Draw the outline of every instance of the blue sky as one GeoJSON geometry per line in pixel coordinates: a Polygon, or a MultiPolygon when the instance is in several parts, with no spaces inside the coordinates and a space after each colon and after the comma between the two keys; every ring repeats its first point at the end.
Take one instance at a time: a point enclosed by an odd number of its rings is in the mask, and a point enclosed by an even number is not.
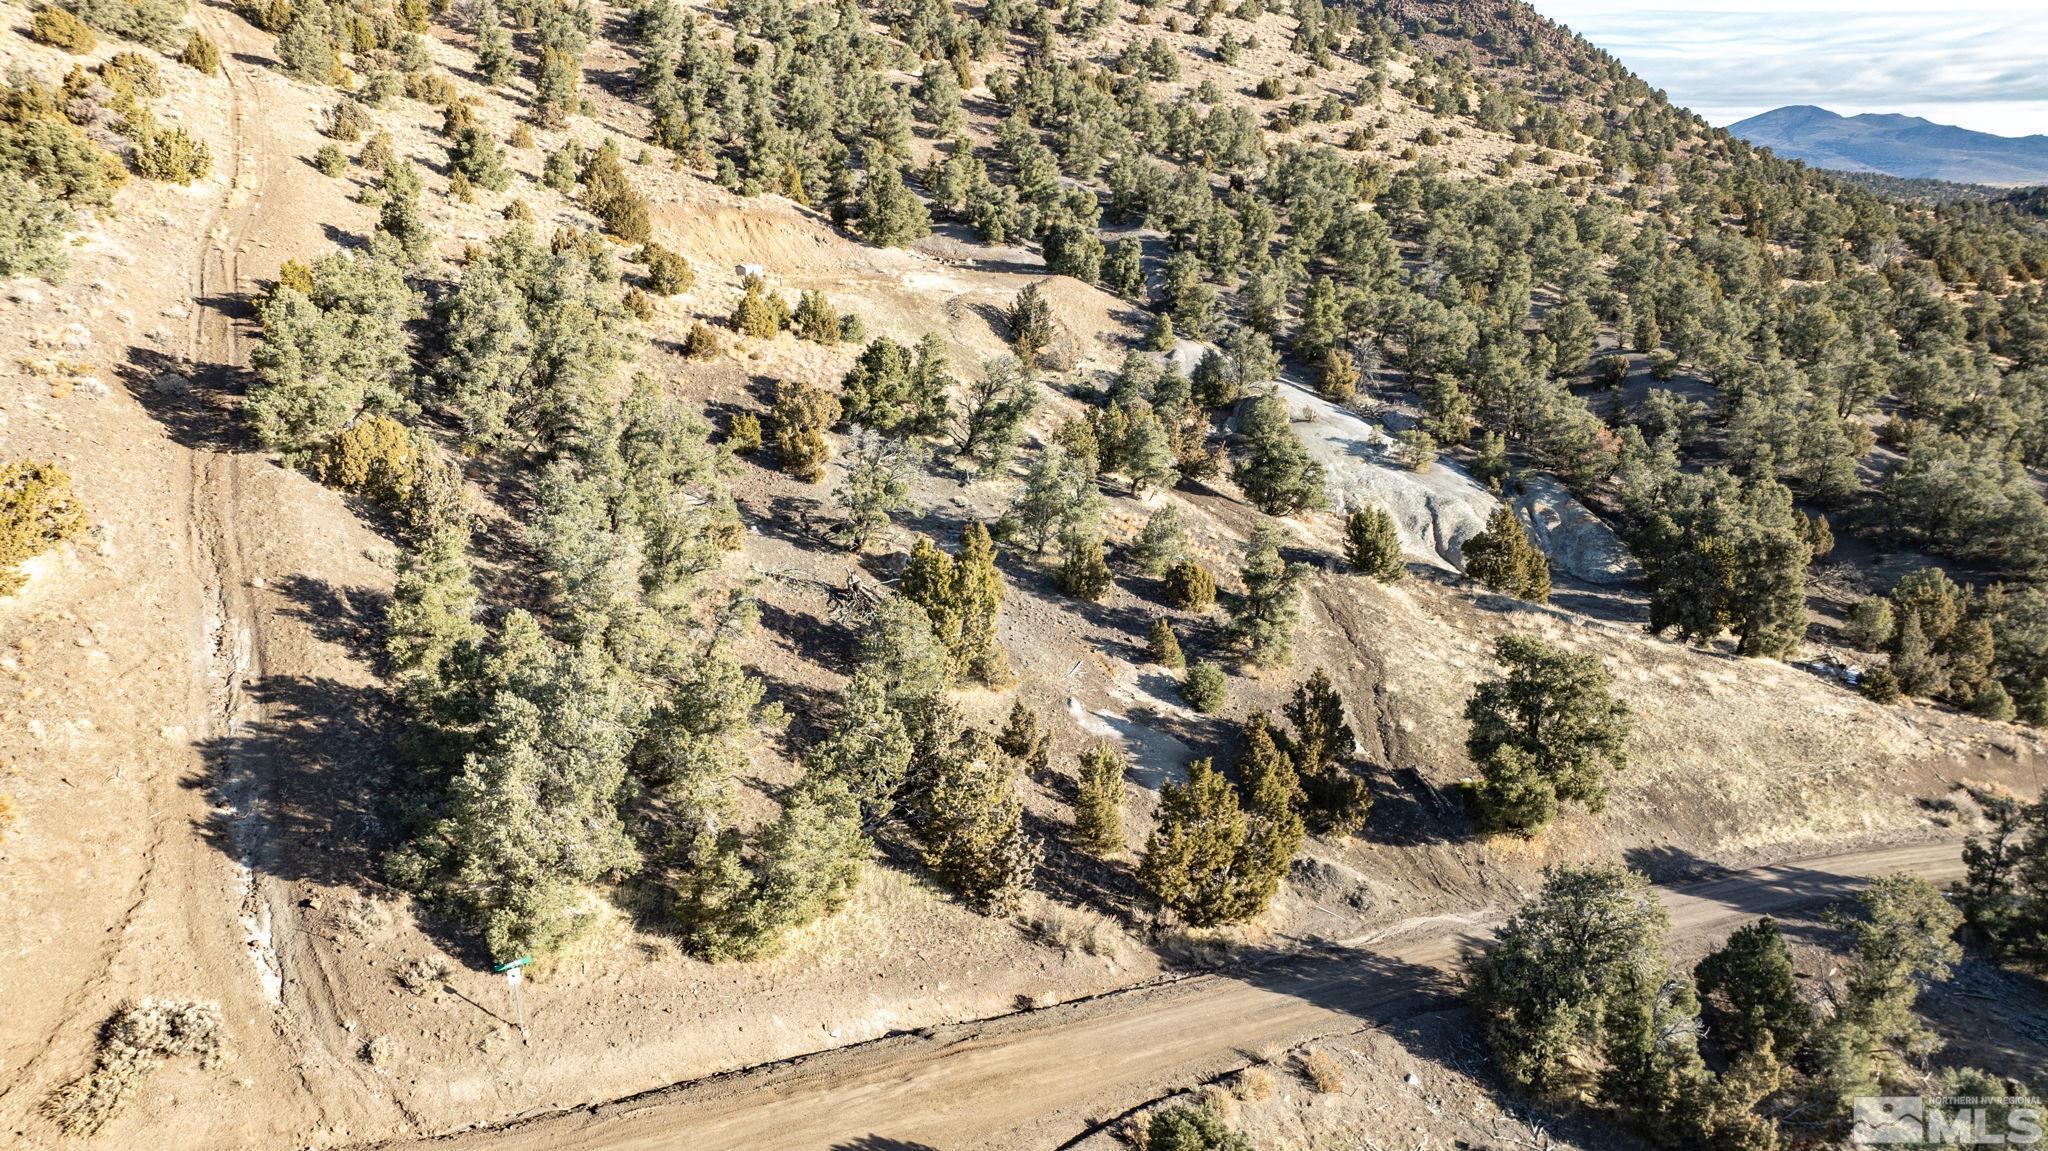
{"type": "Polygon", "coordinates": [[[1841,113],[1898,112],[2003,135],[2048,134],[2048,0],[1963,0],[1952,6],[1882,0],[1642,0],[1532,0],[1535,7],[1618,57],[1644,79],[1719,126],[1786,104],[1815,104],[1841,113]]]}

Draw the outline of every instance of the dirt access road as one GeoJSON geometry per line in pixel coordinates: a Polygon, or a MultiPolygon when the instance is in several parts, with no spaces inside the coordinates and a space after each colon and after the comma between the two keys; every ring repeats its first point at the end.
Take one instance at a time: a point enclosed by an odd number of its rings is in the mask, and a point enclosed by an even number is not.
{"type": "MultiPolygon", "coordinates": [[[[498,1151],[720,1151],[854,1151],[1066,1147],[1148,1100],[1247,1064],[1253,1054],[1376,1027],[1400,1039],[1400,1020],[1449,1006],[1457,957],[1487,934],[1476,916],[1471,921],[1434,920],[1323,953],[1248,966],[1238,974],[1210,974],[1012,1016],[906,1034],[805,1058],[684,1084],[615,1102],[429,1140],[434,1147],[498,1151]]],[[[1867,877],[1904,872],[1939,881],[1961,873],[1957,845],[1946,843],[1874,850],[1765,867],[1662,890],[1675,938],[1718,938],[1754,917],[1851,896],[1867,877]]]]}

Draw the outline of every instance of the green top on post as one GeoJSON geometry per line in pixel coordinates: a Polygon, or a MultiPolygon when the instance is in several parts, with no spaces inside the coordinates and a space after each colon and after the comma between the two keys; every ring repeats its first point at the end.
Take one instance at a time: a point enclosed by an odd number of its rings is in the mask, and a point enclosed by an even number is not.
{"type": "Polygon", "coordinates": [[[494,973],[500,973],[530,964],[532,960],[531,955],[526,955],[493,967],[494,973]]]}

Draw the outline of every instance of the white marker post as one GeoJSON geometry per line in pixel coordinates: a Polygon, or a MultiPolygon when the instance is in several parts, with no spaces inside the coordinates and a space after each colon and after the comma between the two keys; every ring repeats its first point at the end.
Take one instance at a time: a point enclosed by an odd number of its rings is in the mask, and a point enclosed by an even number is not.
{"type": "Polygon", "coordinates": [[[523,1014],[523,1002],[521,992],[523,981],[523,968],[532,962],[532,958],[529,954],[493,968],[495,972],[504,974],[510,987],[514,999],[517,1024],[523,1038],[527,1035],[523,1014]]]}

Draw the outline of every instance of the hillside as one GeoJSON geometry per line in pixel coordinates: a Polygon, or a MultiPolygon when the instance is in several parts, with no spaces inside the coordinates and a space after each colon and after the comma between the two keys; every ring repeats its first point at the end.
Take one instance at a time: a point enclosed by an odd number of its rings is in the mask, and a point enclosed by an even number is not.
{"type": "MultiPolygon", "coordinates": [[[[1041,1062],[961,1075],[1028,1111],[1034,1077],[1093,1092],[981,1146],[1065,1146],[1225,1074],[1260,1140],[1329,1148],[1392,1120],[1436,1140],[1644,1147],[1638,1112],[1582,1083],[1583,1109],[1517,1084],[1444,967],[1568,868],[1616,865],[1726,901],[1673,946],[1715,948],[1740,909],[1800,917],[1798,969],[1815,1013],[1853,943],[1819,916],[1889,869],[1950,877],[1961,837],[2017,828],[2012,800],[2042,793],[2048,718],[2048,230],[2009,204],[1897,204],[1760,151],[1672,106],[1591,45],[1510,0],[1329,5],[702,2],[113,1],[5,12],[0,142],[0,902],[0,1125],[21,1147],[400,1147],[544,1116],[591,1125],[680,1097],[729,1102],[728,1133],[775,1122],[733,1093],[841,1049],[867,1104],[915,1074],[891,1055],[1031,1032],[1041,1062]],[[1227,1032],[1115,1014],[1222,985],[1262,1010],[1227,1032]],[[1058,1026],[1129,1043],[1114,1081],[1079,1083],[1058,1026]],[[1559,723],[1504,721],[1504,684],[1570,711],[1559,723]]],[[[1885,1070],[1902,1090],[1965,1063],[2016,1077],[2043,1063],[2018,995],[1935,1000],[1930,1026],[1977,1041],[1885,1070]]],[[[1804,1039],[1773,1090],[1714,1112],[1846,1125],[1824,1038],[1804,1039]]],[[[2025,955],[1977,949],[1961,970],[1997,988],[2025,955]]],[[[1716,1038],[1687,1087],[1739,1084],[1716,1038]]],[[[824,1091],[805,1104],[818,1123],[870,1115],[824,1091]]],[[[871,1129],[834,1134],[842,1146],[905,1146],[871,1129]]]]}
{"type": "Polygon", "coordinates": [[[2048,136],[2004,137],[1936,123],[1914,116],[1869,113],[1846,117],[1814,106],[1786,106],[1729,125],[1728,132],[1755,145],[1815,167],[1850,172],[1873,172],[1897,177],[2004,186],[2027,186],[2048,183],[2048,136]]]}

